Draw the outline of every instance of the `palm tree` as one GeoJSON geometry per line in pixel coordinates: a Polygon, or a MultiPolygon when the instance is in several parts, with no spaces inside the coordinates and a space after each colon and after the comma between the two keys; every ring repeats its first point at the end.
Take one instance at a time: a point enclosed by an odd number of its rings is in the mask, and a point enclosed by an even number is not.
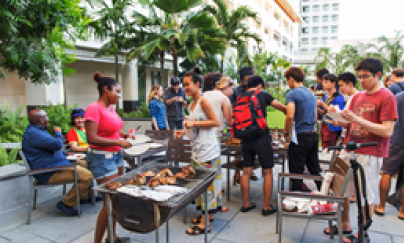
{"type": "Polygon", "coordinates": [[[383,45],[378,49],[378,50],[382,57],[388,71],[392,69],[400,67],[400,68],[404,67],[404,57],[403,59],[404,51],[404,47],[401,42],[404,38],[404,33],[403,35],[401,31],[396,31],[396,36],[392,39],[390,39],[383,35],[377,38],[378,43],[383,45]]]}
{"type": "Polygon", "coordinates": [[[95,37],[101,40],[109,39],[96,53],[94,57],[99,57],[103,55],[113,55],[115,58],[115,78],[118,83],[119,79],[119,75],[118,58],[119,52],[123,50],[125,37],[126,37],[131,29],[131,24],[125,15],[126,8],[132,5],[132,0],[112,0],[110,5],[105,1],[100,1],[102,8],[95,12],[94,17],[95,21],[92,22],[90,26],[92,29],[95,37]]]}
{"type": "Polygon", "coordinates": [[[241,6],[229,12],[224,0],[213,0],[217,7],[209,5],[204,9],[210,12],[214,15],[218,23],[225,33],[226,48],[222,51],[221,56],[220,73],[223,74],[224,61],[227,48],[231,47],[236,48],[240,47],[240,45],[245,45],[246,40],[250,38],[255,40],[258,44],[261,40],[258,34],[250,33],[246,25],[242,21],[248,18],[251,18],[258,22],[257,13],[252,11],[246,6],[241,6]]]}
{"type": "Polygon", "coordinates": [[[187,1],[179,0],[154,0],[154,5],[164,11],[163,15],[159,15],[153,5],[150,4],[151,16],[146,16],[139,12],[135,11],[133,13],[134,22],[133,23],[139,34],[144,36],[142,45],[133,47],[128,54],[128,59],[136,58],[140,55],[147,59],[154,54],[159,53],[163,60],[165,53],[170,53],[173,58],[173,64],[174,76],[178,75],[178,57],[187,57],[190,62],[194,62],[198,58],[204,58],[209,55],[214,55],[224,48],[224,33],[219,29],[215,20],[211,14],[205,11],[197,11],[186,13],[182,12],[200,4],[201,0],[191,0],[187,1]]]}
{"type": "Polygon", "coordinates": [[[331,49],[327,47],[324,47],[320,48],[317,55],[314,59],[315,65],[316,63],[316,68],[314,69],[318,70],[323,68],[327,68],[334,67],[335,59],[335,55],[332,51],[331,53],[331,49]]]}

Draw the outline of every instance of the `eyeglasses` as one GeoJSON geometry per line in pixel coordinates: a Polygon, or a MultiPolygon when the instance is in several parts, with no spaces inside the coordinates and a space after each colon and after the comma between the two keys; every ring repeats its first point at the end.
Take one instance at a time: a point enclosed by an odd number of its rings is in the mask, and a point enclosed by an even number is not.
{"type": "Polygon", "coordinates": [[[358,75],[357,77],[359,80],[362,79],[366,79],[375,75],[370,75],[366,74],[364,75],[360,75],[362,76],[358,75]]]}
{"type": "Polygon", "coordinates": [[[41,118],[49,119],[49,116],[48,115],[45,115],[41,116],[41,118]]]}

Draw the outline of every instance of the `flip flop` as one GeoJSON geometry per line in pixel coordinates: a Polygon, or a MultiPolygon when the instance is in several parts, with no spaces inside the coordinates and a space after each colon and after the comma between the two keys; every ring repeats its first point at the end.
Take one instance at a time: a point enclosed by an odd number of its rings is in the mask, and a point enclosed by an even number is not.
{"type": "Polygon", "coordinates": [[[258,180],[258,178],[253,172],[250,178],[251,180],[256,181],[258,180]]]}
{"type": "Polygon", "coordinates": [[[277,212],[276,206],[275,208],[274,206],[270,205],[271,207],[271,209],[267,209],[267,210],[262,209],[262,215],[264,216],[268,216],[275,213],[276,212],[277,212]]]}
{"type": "Polygon", "coordinates": [[[256,208],[256,204],[254,203],[250,203],[250,205],[251,206],[247,207],[242,206],[240,210],[242,212],[249,212],[251,210],[256,208]]]}
{"type": "Polygon", "coordinates": [[[385,215],[384,211],[383,213],[379,211],[378,212],[375,206],[374,213],[379,216],[384,216],[385,215]]]}
{"type": "Polygon", "coordinates": [[[229,210],[229,208],[224,206],[220,206],[222,207],[218,207],[217,210],[220,212],[228,212],[229,210]]]}
{"type": "MultiPolygon", "coordinates": [[[[356,238],[356,236],[352,234],[352,235],[347,236],[346,239],[350,240],[349,243],[358,243],[359,241],[357,236],[356,238]]],[[[370,238],[367,232],[364,232],[364,236],[367,240],[367,243],[370,243],[370,238]]]]}
{"type": "MultiPolygon", "coordinates": [[[[338,228],[336,225],[333,225],[332,228],[333,234],[336,235],[339,233],[338,228]]],[[[323,233],[327,235],[330,235],[331,231],[331,228],[329,232],[327,232],[328,227],[324,229],[323,233]]],[[[351,234],[352,232],[352,230],[348,230],[346,231],[342,231],[342,234],[351,234]]]]}
{"type": "MultiPolygon", "coordinates": [[[[199,216],[193,220],[192,221],[193,224],[197,224],[201,223],[202,216],[199,216]]],[[[214,216],[210,214],[209,215],[209,220],[210,222],[214,221],[214,216]]]]}
{"type": "Polygon", "coordinates": [[[397,218],[401,220],[404,220],[404,217],[402,217],[398,216],[397,218]]]}
{"type": "MultiPolygon", "coordinates": [[[[185,231],[186,234],[194,236],[197,235],[203,234],[205,233],[205,229],[198,226],[194,226],[191,228],[192,230],[191,232],[185,231]]],[[[209,226],[207,229],[207,233],[210,233],[211,230],[209,226]]]]}

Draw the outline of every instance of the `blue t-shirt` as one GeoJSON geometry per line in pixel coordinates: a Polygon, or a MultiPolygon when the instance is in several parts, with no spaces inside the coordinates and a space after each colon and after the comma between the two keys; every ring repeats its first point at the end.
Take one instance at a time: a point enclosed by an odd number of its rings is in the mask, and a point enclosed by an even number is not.
{"type": "Polygon", "coordinates": [[[312,84],[311,89],[315,91],[322,91],[323,89],[322,85],[318,83],[319,84],[313,85],[312,84]]]}
{"type": "MultiPolygon", "coordinates": [[[[332,105],[338,105],[340,110],[343,110],[344,108],[344,103],[345,101],[343,96],[339,93],[338,92],[338,96],[334,98],[334,100],[329,104],[332,105]]],[[[336,127],[330,123],[329,122],[328,126],[331,132],[336,132],[341,130],[342,128],[340,126],[336,127]]],[[[326,95],[323,100],[324,104],[325,103],[328,97],[328,95],[326,95]]]]}
{"type": "Polygon", "coordinates": [[[164,103],[161,100],[155,99],[154,98],[150,100],[149,105],[149,109],[151,114],[151,118],[155,118],[156,120],[157,125],[159,129],[166,129],[167,126],[166,121],[166,111],[164,103]]]}
{"type": "Polygon", "coordinates": [[[401,92],[404,91],[404,82],[398,82],[401,84],[395,83],[391,85],[390,85],[388,89],[395,95],[396,95],[401,92]]]}
{"type": "Polygon", "coordinates": [[[303,87],[298,87],[290,91],[286,96],[286,103],[295,103],[295,112],[294,116],[295,126],[296,132],[297,134],[309,131],[314,131],[315,129],[316,103],[316,99],[313,93],[307,88],[302,86],[303,87]]]}
{"type": "Polygon", "coordinates": [[[404,147],[404,135],[403,137],[404,131],[404,92],[402,92],[396,95],[397,103],[397,110],[398,118],[395,123],[394,128],[394,130],[390,140],[391,143],[398,146],[404,147]]]}

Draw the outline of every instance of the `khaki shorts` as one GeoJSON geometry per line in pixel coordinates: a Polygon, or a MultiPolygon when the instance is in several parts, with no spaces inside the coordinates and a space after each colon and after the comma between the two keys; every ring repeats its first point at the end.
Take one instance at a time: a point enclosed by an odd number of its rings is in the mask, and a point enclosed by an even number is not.
{"type": "MultiPolygon", "coordinates": [[[[379,191],[379,175],[381,166],[383,161],[383,157],[377,157],[369,155],[361,154],[355,154],[356,159],[359,164],[361,164],[364,170],[366,181],[366,188],[367,198],[369,205],[374,204],[379,204],[379,198],[380,200],[379,191]]],[[[350,181],[349,181],[346,189],[345,196],[350,197],[355,189],[353,175],[350,181]]],[[[350,165],[349,158],[350,160],[350,154],[344,150],[342,150],[339,156],[343,161],[350,165]]]]}

